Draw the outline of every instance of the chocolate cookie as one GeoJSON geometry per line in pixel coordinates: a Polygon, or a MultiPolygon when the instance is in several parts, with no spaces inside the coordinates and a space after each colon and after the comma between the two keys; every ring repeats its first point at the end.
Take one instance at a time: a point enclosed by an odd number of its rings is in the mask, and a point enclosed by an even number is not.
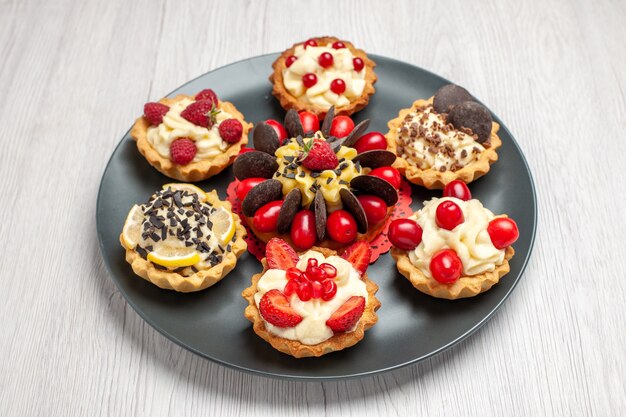
{"type": "Polygon", "coordinates": [[[448,115],[448,121],[454,125],[459,130],[461,127],[470,129],[478,137],[477,142],[482,143],[486,142],[490,136],[492,128],[492,117],[488,109],[479,103],[476,102],[466,101],[455,106],[448,115]]]}
{"type": "Polygon", "coordinates": [[[280,181],[273,179],[269,179],[257,185],[250,190],[242,202],[242,208],[243,214],[247,217],[252,217],[259,208],[272,201],[280,200],[282,196],[282,185],[280,181]]]}
{"type": "Polygon", "coordinates": [[[278,168],[278,164],[275,157],[260,151],[253,151],[244,153],[238,156],[233,164],[233,170],[235,177],[239,180],[241,180],[252,177],[271,178],[278,168]]]}
{"type": "Polygon", "coordinates": [[[440,88],[435,94],[433,104],[434,109],[439,113],[449,113],[454,106],[466,101],[475,101],[472,95],[464,88],[453,84],[447,84],[440,88]]]}

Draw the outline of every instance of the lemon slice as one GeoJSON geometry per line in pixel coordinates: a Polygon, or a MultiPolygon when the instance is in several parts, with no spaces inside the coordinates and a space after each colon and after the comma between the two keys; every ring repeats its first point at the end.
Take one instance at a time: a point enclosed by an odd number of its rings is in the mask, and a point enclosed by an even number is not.
{"type": "Polygon", "coordinates": [[[222,207],[217,207],[215,211],[209,216],[209,219],[213,225],[212,230],[213,234],[219,239],[220,243],[224,245],[230,242],[234,235],[236,228],[235,221],[231,212],[222,207]]]}
{"type": "Polygon", "coordinates": [[[187,191],[191,193],[199,195],[199,202],[206,202],[207,198],[206,194],[203,190],[196,186],[191,184],[183,183],[170,183],[163,185],[162,189],[165,190],[170,187],[174,191],[187,191]]]}
{"type": "Polygon", "coordinates": [[[199,253],[192,248],[182,247],[176,247],[161,245],[152,252],[149,252],[147,256],[148,260],[159,265],[166,267],[174,267],[174,268],[190,266],[200,262],[201,259],[199,253]]]}
{"type": "Polygon", "coordinates": [[[140,237],[141,230],[141,226],[144,219],[144,215],[139,205],[134,205],[131,209],[125,221],[123,228],[122,234],[122,238],[124,245],[127,249],[134,249],[137,245],[139,241],[140,237]]]}

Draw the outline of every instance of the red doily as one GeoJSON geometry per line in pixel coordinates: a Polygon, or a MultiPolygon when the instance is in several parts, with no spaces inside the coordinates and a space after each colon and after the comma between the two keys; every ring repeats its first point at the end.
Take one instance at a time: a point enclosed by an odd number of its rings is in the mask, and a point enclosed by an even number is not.
{"type": "MultiPolygon", "coordinates": [[[[372,256],[371,263],[377,260],[379,256],[389,251],[391,244],[387,237],[388,225],[393,220],[409,216],[412,212],[410,206],[412,201],[411,194],[412,189],[409,183],[403,180],[399,193],[399,199],[381,232],[376,238],[371,241],[372,256]]],[[[240,218],[248,233],[245,239],[248,245],[248,251],[252,254],[260,261],[265,255],[265,243],[254,236],[247,224],[246,220],[241,211],[241,203],[236,195],[236,188],[239,181],[235,179],[234,181],[230,183],[227,189],[227,199],[232,205],[232,209],[240,218]]]]}

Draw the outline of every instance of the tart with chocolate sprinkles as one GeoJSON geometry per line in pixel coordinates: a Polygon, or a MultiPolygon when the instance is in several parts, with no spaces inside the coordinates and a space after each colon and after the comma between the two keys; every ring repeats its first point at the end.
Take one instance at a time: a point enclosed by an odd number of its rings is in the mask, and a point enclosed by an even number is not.
{"type": "Polygon", "coordinates": [[[247,245],[244,239],[246,232],[238,217],[232,214],[230,202],[220,200],[214,190],[208,193],[190,184],[165,184],[162,189],[153,194],[146,203],[132,207],[126,220],[119,240],[126,251],[126,259],[133,269],[134,273],[161,288],[185,292],[199,291],[213,285],[222,279],[235,267],[238,257],[246,251],[247,245]]]}

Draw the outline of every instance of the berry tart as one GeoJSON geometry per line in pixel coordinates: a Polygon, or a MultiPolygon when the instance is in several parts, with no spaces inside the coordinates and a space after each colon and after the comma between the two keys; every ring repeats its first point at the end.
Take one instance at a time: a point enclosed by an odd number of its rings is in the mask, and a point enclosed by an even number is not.
{"type": "Polygon", "coordinates": [[[387,135],[390,150],[399,157],[394,165],[410,182],[431,189],[441,189],[448,183],[457,179],[470,183],[488,172],[491,164],[499,158],[496,151],[502,144],[497,134],[499,125],[493,121],[490,111],[478,102],[464,88],[450,84],[439,89],[434,96],[427,100],[416,100],[411,108],[401,110],[398,117],[388,123],[389,131],[387,135]]]}
{"type": "Polygon", "coordinates": [[[140,152],[154,168],[165,175],[180,181],[193,182],[204,180],[220,172],[232,163],[242,148],[247,144],[249,131],[252,125],[244,120],[244,116],[229,102],[219,100],[216,94],[210,89],[205,89],[194,96],[180,95],[173,98],[164,98],[155,103],[146,103],[144,107],[144,115],[137,119],[131,131],[131,135],[134,139],[140,152]]]}
{"type": "Polygon", "coordinates": [[[161,288],[185,292],[199,291],[217,283],[235,267],[238,257],[246,251],[247,247],[244,237],[246,232],[238,217],[232,214],[230,203],[219,200],[215,191],[206,193],[197,187],[190,184],[166,184],[145,203],[141,205],[134,205],[129,212],[119,239],[126,252],[126,260],[132,267],[134,273],[161,288]]]}
{"type": "Polygon", "coordinates": [[[273,64],[274,73],[269,77],[273,85],[273,94],[285,110],[294,109],[298,111],[307,110],[322,117],[332,105],[336,108],[337,114],[351,115],[367,106],[371,95],[375,92],[374,83],[378,80],[374,71],[375,63],[369,59],[364,51],[356,48],[350,42],[340,40],[334,37],[318,37],[294,45],[282,53],[273,64]]]}
{"type": "Polygon", "coordinates": [[[232,165],[237,181],[237,196],[241,201],[242,214],[254,235],[265,242],[278,235],[302,251],[315,245],[335,249],[344,247],[357,240],[372,240],[379,235],[398,200],[398,189],[401,184],[401,174],[391,166],[397,156],[386,150],[386,143],[376,148],[354,148],[359,142],[370,121],[365,120],[356,126],[348,116],[334,116],[334,107],[328,109],[321,130],[314,115],[308,112],[296,113],[294,109],[288,111],[285,118],[285,139],[281,140],[273,124],[263,122],[256,125],[253,134],[255,150],[241,154],[232,165]]]}
{"type": "Polygon", "coordinates": [[[416,289],[437,298],[454,299],[472,297],[486,291],[499,282],[500,278],[509,272],[509,260],[514,256],[514,250],[511,245],[518,239],[519,233],[516,223],[505,215],[496,216],[476,199],[472,199],[468,188],[462,181],[458,180],[448,184],[444,190],[444,198],[434,198],[424,203],[424,207],[408,218],[395,220],[390,224],[388,235],[393,247],[390,254],[396,260],[398,271],[409,280],[416,289]]]}
{"type": "Polygon", "coordinates": [[[364,331],[372,327],[377,321],[376,310],[381,306],[375,295],[379,287],[368,278],[365,272],[369,263],[370,250],[367,242],[357,242],[339,256],[331,249],[314,247],[299,255],[283,240],[274,237],[267,245],[266,256],[262,261],[264,271],[252,277],[252,285],[243,291],[242,295],[249,303],[245,310],[245,317],[252,322],[255,333],[268,342],[276,349],[297,358],[316,357],[353,346],[364,338],[364,331]]]}

